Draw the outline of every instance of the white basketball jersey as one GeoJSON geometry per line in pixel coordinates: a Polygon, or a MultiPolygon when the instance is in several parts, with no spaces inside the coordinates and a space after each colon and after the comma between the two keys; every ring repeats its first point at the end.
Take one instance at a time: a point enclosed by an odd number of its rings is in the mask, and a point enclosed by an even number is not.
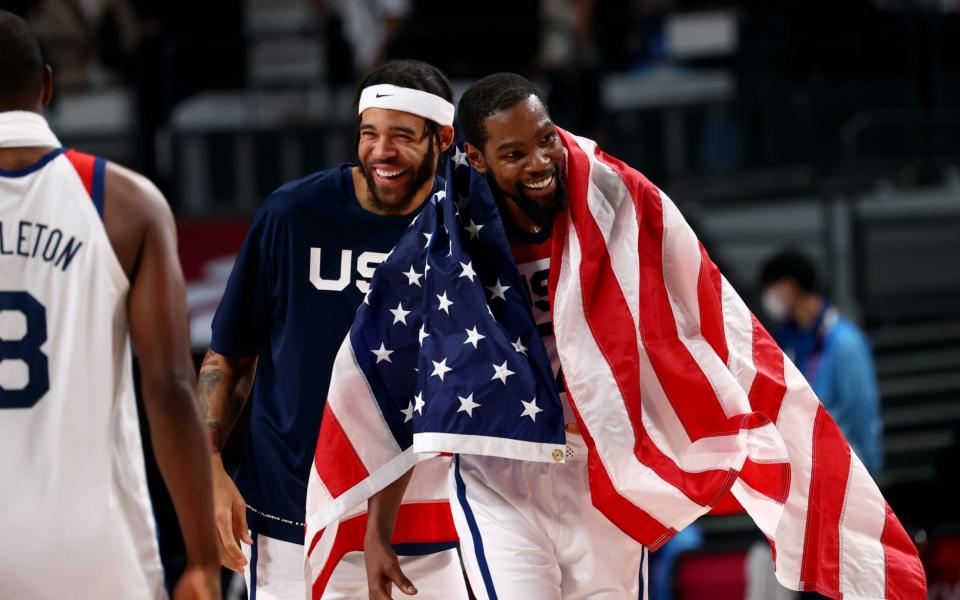
{"type": "Polygon", "coordinates": [[[149,599],[165,597],[154,522],[147,487],[133,386],[126,306],[129,283],[113,251],[97,207],[102,207],[104,161],[86,155],[56,150],[31,167],[13,172],[0,171],[0,540],[0,598],[149,599]]]}

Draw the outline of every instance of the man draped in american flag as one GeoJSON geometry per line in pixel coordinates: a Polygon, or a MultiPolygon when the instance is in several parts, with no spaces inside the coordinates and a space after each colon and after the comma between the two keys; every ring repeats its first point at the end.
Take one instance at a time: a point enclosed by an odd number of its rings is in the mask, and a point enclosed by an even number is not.
{"type": "MultiPolygon", "coordinates": [[[[388,598],[393,584],[409,595],[417,590],[399,569],[389,542],[399,541],[392,525],[398,509],[408,514],[440,498],[423,492],[439,475],[431,455],[453,453],[446,489],[467,572],[477,598],[549,599],[645,597],[646,555],[706,512],[743,506],[775,549],[777,577],[785,586],[838,598],[926,598],[925,579],[914,546],[867,473],[804,380],[717,270],[672,202],[638,172],[600,151],[596,144],[556,128],[535,88],[520,75],[498,74],[483,79],[465,93],[458,107],[468,144],[453,158],[445,192],[437,194],[374,277],[371,292],[336,360],[308,496],[308,538],[311,548],[329,548],[323,534],[367,501],[366,562],[371,598],[388,598]]],[[[308,551],[307,571],[316,582],[323,552],[308,551]]]]}

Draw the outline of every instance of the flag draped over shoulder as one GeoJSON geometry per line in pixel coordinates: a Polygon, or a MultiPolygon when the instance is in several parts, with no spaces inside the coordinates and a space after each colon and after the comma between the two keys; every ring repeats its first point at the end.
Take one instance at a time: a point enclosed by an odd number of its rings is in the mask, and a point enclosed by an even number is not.
{"type": "MultiPolygon", "coordinates": [[[[555,336],[567,392],[592,458],[588,461],[593,504],[635,540],[655,550],[691,521],[736,498],[774,547],[777,577],[787,588],[817,592],[831,598],[926,598],[925,578],[915,548],[860,461],[801,375],[781,351],[712,262],[669,198],[636,171],[600,151],[594,142],[561,132],[567,158],[568,207],[555,218],[549,286],[555,336]]],[[[550,373],[535,329],[512,312],[498,313],[509,305],[509,291],[522,292],[487,181],[471,171],[458,152],[445,197],[426,207],[414,228],[375,274],[370,299],[408,267],[400,252],[412,244],[427,244],[429,270],[414,291],[426,327],[419,334],[445,331],[440,346],[427,347],[421,338],[403,347],[376,346],[377,336],[358,339],[356,323],[335,364],[313,471],[308,489],[308,558],[312,540],[430,453],[489,451],[491,443],[463,443],[461,422],[467,413],[471,422],[493,405],[507,417],[538,425],[520,434],[501,427],[494,436],[502,447],[494,453],[511,457],[542,460],[563,442],[557,395],[542,389],[550,373]],[[461,331],[458,340],[438,319],[437,287],[423,287],[441,269],[448,279],[473,279],[462,274],[470,260],[485,263],[480,285],[496,290],[477,297],[477,288],[454,284],[448,298],[452,316],[464,291],[483,338],[461,331]],[[445,368],[476,374],[457,386],[499,384],[466,401],[465,394],[437,386],[435,351],[449,352],[445,368]],[[376,369],[384,354],[410,370],[412,384],[376,369]],[[493,353],[503,353],[505,339],[516,352],[497,356],[523,385],[509,390],[493,353]],[[419,419],[438,405],[446,407],[442,419],[419,419]],[[486,352],[453,353],[454,342],[476,351],[489,341],[486,352]],[[381,400],[378,376],[393,393],[390,401],[381,400]],[[458,269],[443,260],[466,253],[458,269]],[[415,439],[421,432],[433,441],[419,449],[415,439]],[[447,246],[446,253],[428,249],[440,239],[447,246]]],[[[395,326],[380,312],[380,338],[395,326]]],[[[409,492],[405,504],[417,505],[409,492]]]]}
{"type": "Polygon", "coordinates": [[[626,533],[655,549],[676,532],[733,494],[774,547],[777,578],[787,587],[837,598],[926,598],[925,578],[915,547],[876,486],[798,370],[789,361],[718,270],[670,199],[638,172],[601,151],[594,142],[562,132],[567,153],[568,209],[555,229],[550,288],[557,344],[570,398],[589,447],[591,490],[594,504],[626,533]]]}

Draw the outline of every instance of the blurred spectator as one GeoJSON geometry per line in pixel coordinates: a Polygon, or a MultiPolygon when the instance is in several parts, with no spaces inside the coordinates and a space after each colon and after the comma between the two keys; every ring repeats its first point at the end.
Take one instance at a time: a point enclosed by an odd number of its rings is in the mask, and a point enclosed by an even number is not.
{"type": "MultiPolygon", "coordinates": [[[[405,23],[412,9],[411,0],[313,0],[314,5],[320,13],[331,17],[328,21],[328,36],[344,41],[349,51],[349,62],[353,67],[350,78],[338,77],[338,83],[345,83],[356,79],[384,60],[385,48],[405,23]]],[[[332,66],[334,71],[342,73],[343,64],[332,66]]],[[[347,57],[337,56],[339,62],[344,63],[347,57]]]]}
{"type": "Polygon", "coordinates": [[[58,89],[69,91],[100,87],[125,81],[129,71],[129,60],[138,38],[138,32],[134,8],[131,0],[39,0],[15,3],[14,11],[26,18],[38,35],[48,60],[54,68],[58,89]]]}
{"type": "Polygon", "coordinates": [[[851,446],[874,477],[880,472],[883,463],[879,398],[872,352],[863,332],[817,291],[817,274],[813,263],[804,255],[794,251],[785,251],[773,257],[763,266],[760,277],[764,311],[782,325],[775,333],[776,340],[808,380],[824,406],[837,423],[851,446]]]}

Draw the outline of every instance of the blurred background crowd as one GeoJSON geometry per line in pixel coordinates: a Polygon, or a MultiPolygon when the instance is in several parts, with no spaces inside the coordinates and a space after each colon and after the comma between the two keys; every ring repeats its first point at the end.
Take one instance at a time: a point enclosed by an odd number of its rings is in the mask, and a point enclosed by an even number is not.
{"type": "MultiPolygon", "coordinates": [[[[193,345],[198,353],[209,345],[210,322],[250,217],[262,200],[282,183],[355,157],[354,82],[369,68],[391,58],[419,58],[442,68],[461,91],[480,76],[508,69],[537,81],[559,126],[599,140],[606,151],[645,173],[677,202],[723,271],[796,360],[823,397],[841,397],[843,387],[861,391],[848,411],[838,404],[836,417],[923,553],[933,599],[960,599],[960,174],[960,0],[491,0],[458,3],[445,0],[0,0],[0,6],[26,17],[39,35],[55,76],[56,97],[47,116],[64,143],[138,169],[156,181],[174,207],[180,230],[181,257],[188,280],[193,345]],[[858,352],[829,350],[838,321],[858,352]]],[[[703,518],[687,543],[654,569],[654,598],[772,598],[748,577],[758,532],[745,516],[703,518]]],[[[177,526],[155,476],[162,549],[174,572],[178,561],[177,526]]]]}

